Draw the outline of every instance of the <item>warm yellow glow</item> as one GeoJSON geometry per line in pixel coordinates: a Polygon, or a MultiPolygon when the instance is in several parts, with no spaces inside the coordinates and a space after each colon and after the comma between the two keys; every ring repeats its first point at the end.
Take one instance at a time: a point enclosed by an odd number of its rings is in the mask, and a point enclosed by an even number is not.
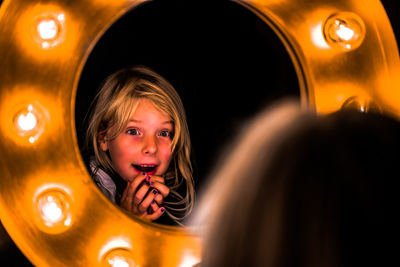
{"type": "Polygon", "coordinates": [[[357,14],[349,12],[342,12],[330,16],[326,21],[323,30],[324,36],[328,44],[334,47],[338,47],[343,49],[346,51],[353,50],[359,47],[362,43],[365,37],[365,26],[363,21],[357,14]]]}
{"type": "Polygon", "coordinates": [[[312,41],[315,45],[316,46],[321,49],[327,49],[331,48],[329,46],[325,40],[324,35],[323,37],[322,23],[319,23],[319,24],[311,28],[311,35],[312,41]]]}
{"type": "MultiPolygon", "coordinates": [[[[315,95],[316,101],[321,104],[317,108],[317,113],[328,113],[336,111],[342,108],[347,108],[356,109],[360,111],[365,108],[369,109],[369,104],[367,104],[371,102],[372,97],[367,94],[358,84],[353,84],[345,81],[341,82],[337,81],[339,82],[334,83],[332,82],[324,86],[322,90],[315,91],[315,95]]],[[[375,105],[373,104],[372,108],[375,109],[375,105]]]]}
{"type": "Polygon", "coordinates": [[[107,242],[106,243],[100,250],[100,258],[107,254],[109,250],[110,251],[114,249],[113,248],[117,247],[120,248],[131,249],[132,247],[132,246],[129,240],[125,238],[121,237],[116,237],[107,242]]]}
{"type": "Polygon", "coordinates": [[[32,130],[36,127],[37,123],[37,119],[34,113],[32,113],[32,107],[33,106],[29,105],[30,109],[27,113],[21,113],[17,118],[17,123],[19,127],[22,131],[28,131],[32,130]]]}
{"type": "Polygon", "coordinates": [[[57,35],[60,29],[54,19],[49,19],[51,20],[43,20],[38,23],[37,29],[39,34],[41,38],[45,40],[54,39],[57,35]]]}
{"type": "Polygon", "coordinates": [[[342,106],[342,109],[351,109],[356,110],[360,112],[365,112],[382,113],[382,108],[377,102],[370,99],[364,97],[364,98],[356,96],[352,96],[345,100],[342,106]]]}
{"type": "Polygon", "coordinates": [[[63,217],[63,213],[62,208],[52,196],[48,196],[50,197],[47,197],[46,202],[42,204],[41,209],[40,207],[42,217],[48,222],[51,224],[58,223],[63,217]]]}
{"type": "Polygon", "coordinates": [[[387,73],[383,72],[379,73],[377,87],[379,88],[376,92],[377,98],[383,103],[385,103],[385,107],[383,107],[400,118],[400,65],[396,68],[391,69],[392,75],[388,77],[387,73]]]}
{"type": "Polygon", "coordinates": [[[17,132],[19,136],[23,137],[26,141],[26,138],[32,145],[39,138],[42,133],[44,129],[44,117],[43,112],[40,107],[36,104],[27,104],[25,105],[19,105],[15,107],[16,111],[14,117],[14,127],[17,132]]]}
{"type": "Polygon", "coordinates": [[[130,264],[127,262],[125,258],[118,256],[114,256],[114,257],[108,260],[108,264],[109,262],[110,266],[117,267],[129,267],[130,264]]]}
{"type": "Polygon", "coordinates": [[[102,266],[119,267],[139,267],[139,265],[135,264],[134,259],[133,261],[133,256],[130,251],[124,248],[117,248],[108,252],[105,256],[102,261],[102,266]]]}
{"type": "Polygon", "coordinates": [[[36,25],[37,35],[39,36],[35,37],[37,42],[41,43],[41,47],[44,49],[48,49],[55,46],[64,41],[65,37],[65,33],[63,33],[65,26],[65,14],[58,12],[45,12],[36,18],[37,27],[36,25]]]}
{"type": "Polygon", "coordinates": [[[351,40],[354,36],[354,30],[351,29],[346,26],[347,25],[340,24],[339,27],[339,29],[337,29],[336,33],[338,37],[346,41],[347,41],[351,40]]]}
{"type": "MultiPolygon", "coordinates": [[[[66,230],[67,227],[71,225],[71,219],[70,202],[66,196],[66,193],[62,191],[57,188],[52,188],[54,189],[49,189],[39,194],[39,195],[36,199],[36,206],[37,212],[40,217],[40,222],[45,226],[49,228],[53,228],[57,228],[57,230],[66,230]]],[[[51,229],[50,232],[55,231],[51,229]]]]}
{"type": "Polygon", "coordinates": [[[195,265],[196,264],[200,263],[201,260],[198,258],[190,254],[188,254],[184,256],[182,261],[179,267],[191,267],[195,265]]]}
{"type": "Polygon", "coordinates": [[[65,11],[59,6],[52,4],[48,4],[44,5],[34,5],[20,13],[22,13],[16,25],[16,35],[18,38],[18,45],[24,50],[22,51],[40,60],[53,59],[51,58],[63,59],[67,60],[70,52],[71,53],[79,39],[79,31],[77,31],[76,26],[77,21],[74,21],[73,15],[65,11]]]}
{"type": "Polygon", "coordinates": [[[62,13],[50,12],[46,12],[36,17],[36,21],[37,27],[36,25],[37,36],[35,36],[35,40],[41,44],[42,49],[48,49],[55,46],[64,41],[66,35],[62,32],[64,27],[65,15],[62,13]]]}
{"type": "MultiPolygon", "coordinates": [[[[8,140],[22,146],[31,146],[32,144],[51,136],[58,132],[65,119],[62,114],[62,109],[60,109],[60,102],[56,100],[51,96],[41,93],[38,88],[34,87],[31,85],[18,84],[11,89],[15,93],[2,95],[2,105],[0,105],[0,121],[1,119],[0,129],[8,140]],[[30,113],[34,114],[36,124],[31,130],[27,130],[34,125],[34,121],[30,113]],[[19,117],[23,120],[19,122],[19,117]],[[22,122],[22,127],[20,126],[20,122],[22,122]],[[23,118],[25,115],[25,121],[23,118]]],[[[5,90],[5,87],[1,88],[5,90]]]]}

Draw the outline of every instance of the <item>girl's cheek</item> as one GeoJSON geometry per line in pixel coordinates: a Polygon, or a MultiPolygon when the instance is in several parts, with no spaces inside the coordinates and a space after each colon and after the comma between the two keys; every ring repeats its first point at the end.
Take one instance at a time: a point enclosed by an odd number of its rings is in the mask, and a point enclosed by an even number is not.
{"type": "Polygon", "coordinates": [[[164,145],[160,151],[162,156],[165,160],[169,160],[170,159],[172,155],[171,146],[169,143],[168,145],[164,145]]]}

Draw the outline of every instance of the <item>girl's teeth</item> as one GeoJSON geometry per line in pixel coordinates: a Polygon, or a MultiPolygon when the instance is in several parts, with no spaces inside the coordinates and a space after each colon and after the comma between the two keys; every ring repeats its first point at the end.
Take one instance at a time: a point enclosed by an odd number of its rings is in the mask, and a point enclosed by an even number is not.
{"type": "Polygon", "coordinates": [[[142,172],[149,172],[153,171],[156,167],[156,165],[134,165],[135,168],[142,172]]]}

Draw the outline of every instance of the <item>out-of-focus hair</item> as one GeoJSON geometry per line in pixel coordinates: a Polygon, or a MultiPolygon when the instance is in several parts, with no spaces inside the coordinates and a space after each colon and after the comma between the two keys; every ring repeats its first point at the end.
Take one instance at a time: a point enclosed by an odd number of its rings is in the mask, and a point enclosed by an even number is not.
{"type": "Polygon", "coordinates": [[[309,111],[304,111],[292,104],[286,104],[265,111],[246,127],[226,160],[211,177],[211,183],[201,198],[191,223],[199,226],[200,232],[205,237],[202,266],[336,266],[386,266],[390,255],[388,239],[394,229],[389,227],[388,217],[390,205],[398,202],[389,197],[395,197],[399,178],[400,123],[395,119],[381,115],[360,113],[355,111],[341,111],[325,116],[319,116],[309,111]]]}

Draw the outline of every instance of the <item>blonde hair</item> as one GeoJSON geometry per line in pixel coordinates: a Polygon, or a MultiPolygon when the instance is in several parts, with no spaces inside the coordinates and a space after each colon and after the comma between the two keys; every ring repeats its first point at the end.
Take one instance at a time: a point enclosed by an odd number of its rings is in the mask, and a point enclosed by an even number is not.
{"type": "Polygon", "coordinates": [[[92,112],[87,132],[87,142],[92,145],[97,166],[112,175],[117,174],[108,153],[99,148],[99,141],[104,138],[111,127],[116,126],[111,134],[106,137],[109,141],[121,134],[136,110],[139,100],[144,98],[149,100],[159,109],[169,115],[173,122],[174,126],[174,134],[172,140],[172,159],[169,167],[165,175],[166,184],[170,189],[170,195],[177,201],[173,202],[164,201],[166,212],[176,223],[181,224],[179,221],[185,218],[192,210],[194,199],[194,184],[192,174],[192,167],[190,158],[191,148],[191,142],[184,109],[183,104],[177,92],[169,82],[153,71],[148,68],[141,66],[123,69],[114,73],[108,77],[96,96],[96,105],[92,112]],[[183,196],[177,191],[184,181],[186,181],[186,192],[183,196]],[[180,213],[185,215],[180,217],[173,214],[180,213]]]}

